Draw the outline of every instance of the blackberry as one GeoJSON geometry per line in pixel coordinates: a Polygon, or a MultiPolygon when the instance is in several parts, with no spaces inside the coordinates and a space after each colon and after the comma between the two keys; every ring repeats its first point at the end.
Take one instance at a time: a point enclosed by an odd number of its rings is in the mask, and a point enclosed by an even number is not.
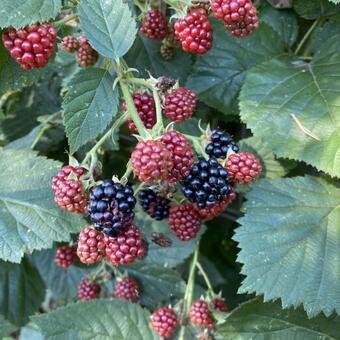
{"type": "Polygon", "coordinates": [[[207,206],[211,206],[219,202],[223,201],[226,196],[232,191],[232,187],[228,181],[228,173],[226,169],[221,166],[215,158],[210,158],[208,161],[204,160],[200,160],[192,169],[189,176],[182,182],[182,192],[189,201],[196,204],[199,209],[204,208],[207,206]]]}
{"type": "Polygon", "coordinates": [[[209,306],[207,302],[203,300],[196,300],[191,306],[189,312],[189,318],[192,324],[199,327],[210,329],[214,329],[215,327],[213,318],[209,309],[209,306]]]}
{"type": "Polygon", "coordinates": [[[176,329],[178,324],[178,319],[177,315],[172,308],[166,307],[162,307],[157,310],[151,315],[151,327],[156,333],[162,337],[167,338],[172,336],[176,329]]]}
{"type": "Polygon", "coordinates": [[[166,198],[161,196],[151,189],[144,189],[146,190],[142,190],[139,194],[140,203],[144,211],[148,213],[151,217],[157,220],[162,220],[168,217],[169,213],[170,205],[169,207],[170,201],[170,200],[166,198]]]}
{"type": "Polygon", "coordinates": [[[61,45],[64,50],[71,53],[77,51],[79,47],[79,42],[76,36],[68,35],[63,38],[61,42],[61,45]]]}
{"type": "Polygon", "coordinates": [[[55,263],[60,267],[66,269],[72,265],[76,260],[77,256],[76,253],[75,248],[68,245],[63,245],[58,248],[56,252],[55,259],[55,263]]]}
{"type": "Polygon", "coordinates": [[[225,159],[229,151],[233,151],[235,153],[239,152],[239,148],[237,145],[229,135],[223,131],[217,128],[215,128],[214,130],[213,128],[210,138],[210,143],[207,145],[205,150],[207,154],[211,157],[221,158],[225,159]]]}
{"type": "Polygon", "coordinates": [[[79,283],[77,293],[78,291],[78,296],[79,300],[83,301],[87,301],[97,299],[99,296],[101,291],[101,287],[97,284],[92,282],[89,278],[85,278],[79,283]]]}
{"type": "Polygon", "coordinates": [[[134,216],[133,210],[136,203],[133,190],[130,186],[124,186],[120,183],[115,183],[111,180],[104,180],[103,183],[95,187],[90,194],[90,201],[88,209],[92,221],[96,230],[101,231],[110,236],[116,236],[128,226],[132,223],[134,216]]]}
{"type": "Polygon", "coordinates": [[[114,291],[114,296],[119,299],[122,300],[126,300],[132,302],[134,302],[138,300],[140,295],[140,286],[138,282],[135,279],[131,277],[124,277],[123,279],[117,280],[114,291]]]}
{"type": "Polygon", "coordinates": [[[218,298],[213,299],[212,304],[213,309],[217,310],[221,312],[228,313],[229,311],[229,309],[225,302],[226,301],[222,298],[216,297],[218,298]]]}
{"type": "Polygon", "coordinates": [[[162,40],[167,35],[168,29],[167,23],[166,19],[160,11],[159,9],[153,9],[146,13],[142,26],[140,30],[147,38],[157,40],[162,40]]]}

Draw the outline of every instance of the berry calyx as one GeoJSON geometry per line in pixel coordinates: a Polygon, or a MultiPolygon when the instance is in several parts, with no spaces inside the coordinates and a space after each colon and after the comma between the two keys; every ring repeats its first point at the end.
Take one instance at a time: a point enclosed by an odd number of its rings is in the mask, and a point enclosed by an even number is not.
{"type": "Polygon", "coordinates": [[[66,51],[72,53],[77,51],[79,47],[79,43],[78,39],[75,36],[69,35],[67,36],[66,36],[62,39],[61,44],[62,48],[66,51]]]}
{"type": "Polygon", "coordinates": [[[57,33],[55,28],[49,23],[45,23],[41,24],[33,24],[17,30],[12,27],[5,31],[2,36],[4,47],[9,51],[11,56],[23,69],[28,70],[35,68],[40,68],[46,66],[49,60],[52,56],[55,50],[57,33]]]}
{"type": "Polygon", "coordinates": [[[97,61],[99,56],[97,52],[92,47],[84,36],[81,36],[79,40],[80,40],[80,45],[76,54],[76,59],[78,63],[81,67],[86,67],[93,66],[96,62],[97,61]]]}
{"type": "Polygon", "coordinates": [[[232,138],[226,133],[223,131],[217,128],[216,128],[211,131],[211,135],[209,137],[209,142],[206,147],[205,150],[206,152],[210,157],[221,158],[223,159],[227,157],[228,152],[231,151],[235,153],[239,152],[239,148],[232,138]]]}
{"type": "Polygon", "coordinates": [[[246,37],[256,29],[257,29],[259,25],[259,21],[257,17],[257,11],[251,0],[214,0],[211,5],[211,9],[216,17],[224,22],[225,27],[229,30],[232,35],[239,37],[246,37]]]}
{"type": "Polygon", "coordinates": [[[180,19],[175,22],[174,26],[175,34],[180,41],[184,51],[194,53],[205,54],[212,46],[213,35],[212,34],[213,29],[208,19],[207,14],[204,9],[200,8],[192,9],[184,19],[180,19]]]}
{"type": "Polygon", "coordinates": [[[59,171],[57,175],[52,178],[52,189],[55,194],[54,200],[61,208],[73,213],[84,214],[86,213],[86,208],[88,200],[88,195],[86,194],[84,186],[80,178],[88,172],[85,168],[79,166],[75,167],[70,165],[64,167],[59,171]],[[75,176],[76,179],[71,178],[75,176]]]}
{"type": "MultiPolygon", "coordinates": [[[[154,100],[152,96],[145,92],[146,93],[135,93],[132,95],[133,101],[139,116],[147,129],[151,129],[155,125],[156,121],[156,113],[155,104],[154,100]]],[[[131,119],[128,119],[127,123],[130,131],[137,134],[137,127],[131,119]]],[[[122,106],[123,112],[127,112],[127,105],[124,99],[122,106]]]]}
{"type": "Polygon", "coordinates": [[[114,296],[121,300],[126,300],[132,302],[136,302],[139,298],[140,292],[140,288],[138,283],[134,278],[130,277],[124,277],[123,279],[119,280],[117,280],[114,291],[114,296]]]}
{"type": "Polygon", "coordinates": [[[189,317],[192,324],[196,326],[205,328],[209,329],[213,329],[215,328],[214,321],[211,314],[209,310],[209,307],[207,302],[203,300],[196,300],[191,306],[189,312],[189,317]]]}
{"type": "Polygon", "coordinates": [[[74,248],[70,246],[66,245],[59,247],[56,252],[55,259],[55,263],[60,267],[66,269],[72,265],[76,260],[76,252],[74,248]]]}
{"type": "Polygon", "coordinates": [[[149,215],[156,220],[162,220],[168,217],[169,213],[170,205],[170,200],[166,198],[161,196],[157,193],[151,189],[140,190],[139,196],[139,200],[142,207],[145,212],[149,215]]]}
{"type": "Polygon", "coordinates": [[[192,169],[189,175],[182,183],[182,192],[189,201],[196,204],[199,209],[214,205],[219,202],[223,201],[226,196],[232,191],[232,187],[228,181],[228,173],[226,169],[221,166],[215,158],[210,158],[208,161],[204,160],[200,160],[192,169]]]}
{"type": "Polygon", "coordinates": [[[127,227],[131,224],[134,217],[133,209],[134,209],[136,202],[133,190],[129,185],[125,186],[118,182],[115,183],[111,180],[107,179],[102,182],[103,183],[94,187],[90,193],[90,201],[88,206],[88,210],[90,214],[91,221],[92,221],[96,230],[101,231],[110,236],[116,236],[127,227]]]}
{"type": "Polygon", "coordinates": [[[164,107],[163,112],[166,117],[178,124],[183,122],[188,119],[191,118],[196,108],[196,94],[191,90],[187,88],[182,87],[180,88],[174,89],[165,97],[164,102],[164,107]]]}
{"type": "Polygon", "coordinates": [[[211,220],[218,216],[222,214],[230,204],[231,202],[235,200],[236,196],[236,192],[231,192],[220,202],[214,203],[216,204],[209,206],[204,207],[206,208],[201,208],[201,209],[196,206],[195,207],[197,212],[202,220],[207,220],[205,221],[211,220]]]}
{"type": "Polygon", "coordinates": [[[126,230],[116,237],[112,237],[105,235],[104,239],[106,248],[106,257],[110,260],[112,264],[117,265],[122,265],[129,264],[133,262],[137,259],[143,258],[146,254],[146,245],[141,233],[132,223],[126,230]]]}
{"type": "Polygon", "coordinates": [[[172,231],[180,240],[184,241],[188,241],[195,238],[201,227],[201,220],[198,214],[192,204],[182,204],[180,205],[176,205],[171,207],[170,209],[168,223],[169,227],[172,231]]]}
{"type": "Polygon", "coordinates": [[[100,232],[91,227],[87,227],[87,228],[80,232],[79,237],[77,249],[77,254],[81,262],[88,265],[101,261],[105,255],[105,250],[104,235],[100,232]]]}
{"type": "Polygon", "coordinates": [[[91,282],[89,278],[84,278],[80,283],[78,287],[78,296],[79,300],[86,301],[96,299],[98,298],[101,291],[101,287],[97,284],[91,282]]]}
{"type": "Polygon", "coordinates": [[[151,326],[154,331],[160,336],[166,338],[171,337],[175,331],[177,327],[178,319],[177,321],[177,316],[173,309],[172,309],[168,307],[162,307],[155,311],[151,316],[151,326]]]}
{"type": "Polygon", "coordinates": [[[165,144],[159,141],[151,140],[147,140],[143,141],[140,141],[137,145],[131,156],[131,160],[133,169],[135,174],[141,182],[148,183],[158,180],[167,180],[169,173],[173,167],[173,163],[172,159],[171,154],[168,150],[165,144]]]}
{"type": "Polygon", "coordinates": [[[194,154],[190,143],[186,137],[182,134],[176,131],[171,131],[164,134],[161,138],[161,140],[168,150],[170,152],[173,164],[173,166],[169,172],[167,180],[168,182],[172,183],[183,180],[185,178],[190,174],[190,172],[194,165],[194,154]]]}
{"type": "Polygon", "coordinates": [[[256,158],[254,154],[247,152],[242,152],[230,155],[226,161],[225,166],[228,171],[230,180],[236,183],[241,184],[247,184],[255,180],[261,174],[262,168],[260,161],[256,158]]]}
{"type": "Polygon", "coordinates": [[[167,23],[165,18],[159,9],[153,9],[146,13],[143,23],[140,30],[147,38],[157,40],[161,40],[167,35],[168,29],[167,23]]]}
{"type": "Polygon", "coordinates": [[[214,298],[212,301],[212,305],[213,309],[218,310],[218,311],[226,313],[229,312],[229,309],[225,302],[225,300],[221,298],[214,298]]]}

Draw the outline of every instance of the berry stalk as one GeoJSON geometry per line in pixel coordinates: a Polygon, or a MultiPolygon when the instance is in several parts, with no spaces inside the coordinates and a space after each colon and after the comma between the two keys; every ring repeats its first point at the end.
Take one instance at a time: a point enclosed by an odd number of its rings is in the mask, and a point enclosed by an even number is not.
{"type": "Polygon", "coordinates": [[[71,14],[58,21],[54,22],[54,25],[57,29],[58,30],[65,24],[70,21],[75,19],[79,16],[78,15],[77,13],[72,13],[74,14],[71,14]]]}
{"type": "Polygon", "coordinates": [[[208,292],[210,295],[215,296],[213,288],[208,276],[203,267],[200,263],[201,262],[197,261],[196,266],[198,269],[201,275],[202,275],[207,286],[209,291],[208,292]]]}

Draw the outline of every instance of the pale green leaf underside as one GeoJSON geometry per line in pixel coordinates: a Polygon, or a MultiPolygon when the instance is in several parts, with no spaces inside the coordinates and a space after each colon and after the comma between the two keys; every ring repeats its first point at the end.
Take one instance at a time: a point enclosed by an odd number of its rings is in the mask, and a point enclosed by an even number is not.
{"type": "Polygon", "coordinates": [[[261,298],[257,298],[241,305],[231,313],[226,322],[218,327],[218,334],[217,339],[240,340],[285,340],[289,339],[308,340],[334,340],[340,338],[340,330],[339,325],[340,321],[340,317],[330,318],[328,319],[322,315],[312,319],[308,319],[302,308],[296,309],[282,310],[279,302],[267,303],[263,303],[261,298]]]}
{"type": "Polygon", "coordinates": [[[303,305],[310,318],[321,312],[328,316],[334,311],[340,312],[340,189],[322,180],[307,176],[290,179],[262,180],[254,184],[252,191],[246,195],[247,201],[244,207],[245,215],[238,221],[241,225],[236,231],[234,238],[238,243],[241,250],[238,256],[238,261],[243,263],[242,274],[247,275],[239,292],[255,292],[259,294],[264,294],[265,300],[281,298],[283,307],[303,305]]]}
{"type": "Polygon", "coordinates": [[[160,339],[149,327],[150,313],[136,304],[113,299],[111,300],[101,300],[72,304],[44,315],[32,317],[32,321],[39,327],[45,339],[62,340],[69,339],[122,340],[130,339],[137,340],[152,340],[160,339]]]}
{"type": "Polygon", "coordinates": [[[128,4],[120,0],[111,1],[105,0],[99,0],[95,1],[91,0],[81,0],[79,7],[79,14],[82,27],[86,36],[89,40],[94,49],[107,58],[116,59],[121,57],[127,52],[134,42],[137,32],[136,23],[131,14],[128,4]]]}
{"type": "Polygon", "coordinates": [[[79,231],[84,225],[85,221],[76,215],[63,211],[54,203],[50,180],[57,173],[61,163],[37,156],[34,152],[26,150],[0,150],[0,212],[0,258],[12,262],[19,262],[24,253],[30,253],[35,249],[47,248],[52,246],[53,241],[66,241],[70,239],[70,233],[79,231]]]}
{"type": "Polygon", "coordinates": [[[338,69],[340,62],[340,52],[336,52],[338,37],[337,35],[325,43],[322,49],[316,54],[313,61],[309,64],[295,61],[289,57],[272,60],[257,66],[249,72],[240,95],[240,106],[242,119],[253,132],[263,140],[278,156],[303,161],[333,176],[340,177],[340,76],[338,69]],[[312,137],[303,131],[297,122],[293,119],[292,114],[296,117],[302,126],[312,132],[312,137]]]}
{"type": "Polygon", "coordinates": [[[104,131],[117,113],[118,99],[118,93],[117,89],[112,89],[114,78],[105,70],[97,68],[92,68],[79,71],[71,80],[67,86],[67,92],[65,96],[63,104],[64,112],[64,123],[70,147],[70,152],[73,153],[88,142],[94,140],[98,135],[104,131]]]}
{"type": "Polygon", "coordinates": [[[275,31],[268,26],[264,24],[253,34],[245,39],[239,39],[234,37],[229,34],[221,23],[214,21],[214,43],[212,48],[207,54],[202,57],[198,58],[193,67],[193,71],[189,77],[187,86],[194,90],[202,101],[208,105],[222,112],[229,112],[237,110],[237,99],[240,89],[243,84],[246,73],[251,67],[270,59],[283,53],[284,49],[284,44],[275,31]]]}
{"type": "Polygon", "coordinates": [[[47,21],[52,18],[55,18],[60,11],[62,6],[61,0],[1,0],[0,19],[0,27],[3,28],[10,26],[17,28],[19,28],[32,23],[39,22],[43,22],[47,21]]]}

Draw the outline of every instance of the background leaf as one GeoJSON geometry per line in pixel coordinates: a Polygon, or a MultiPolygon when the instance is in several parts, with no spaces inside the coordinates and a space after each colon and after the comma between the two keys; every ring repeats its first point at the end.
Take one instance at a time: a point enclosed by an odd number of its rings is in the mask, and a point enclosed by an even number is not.
{"type": "Polygon", "coordinates": [[[4,318],[1,314],[0,317],[0,337],[3,338],[7,336],[11,333],[15,331],[16,329],[16,327],[6,320],[4,318]]]}
{"type": "Polygon", "coordinates": [[[114,299],[110,300],[101,300],[72,304],[44,315],[32,317],[33,322],[39,327],[45,339],[52,339],[56,340],[73,339],[117,339],[149,340],[160,339],[149,327],[149,320],[150,314],[146,310],[141,308],[138,304],[134,304],[119,300],[114,299]]]}
{"type": "Polygon", "coordinates": [[[20,28],[28,24],[39,22],[44,22],[56,17],[61,10],[61,0],[24,0],[26,1],[18,0],[1,0],[0,21],[0,27],[4,28],[7,27],[12,26],[16,28],[20,28]]]}
{"type": "Polygon", "coordinates": [[[0,261],[0,313],[12,323],[20,326],[27,322],[29,316],[37,311],[44,299],[45,293],[44,284],[37,270],[31,265],[27,259],[24,259],[21,264],[13,264],[0,261]]]}
{"type": "Polygon", "coordinates": [[[279,302],[271,303],[263,303],[261,298],[258,298],[243,304],[232,312],[224,324],[218,326],[218,335],[217,339],[226,339],[230,340],[239,339],[245,340],[249,339],[264,340],[282,340],[290,339],[309,340],[317,340],[322,339],[329,340],[338,339],[340,336],[340,330],[338,326],[340,321],[339,317],[326,318],[321,315],[316,318],[308,319],[302,308],[295,310],[294,309],[282,310],[279,302]]]}
{"type": "Polygon", "coordinates": [[[212,49],[205,55],[197,60],[189,77],[187,82],[187,86],[194,90],[201,101],[214,108],[222,112],[228,113],[237,111],[237,98],[244,81],[247,70],[256,65],[279,55],[283,53],[285,45],[275,31],[265,24],[262,24],[259,29],[246,39],[239,39],[232,36],[228,33],[222,24],[214,20],[214,43],[212,49]]]}
{"type": "Polygon", "coordinates": [[[329,16],[336,13],[340,10],[340,6],[336,5],[328,0],[310,0],[306,1],[302,0],[294,0],[293,3],[294,10],[302,17],[306,19],[315,19],[324,16],[329,16]]]}
{"type": "Polygon", "coordinates": [[[41,249],[51,247],[53,241],[68,241],[70,238],[70,233],[79,231],[84,226],[85,222],[81,217],[61,210],[54,202],[50,182],[51,178],[56,174],[60,166],[59,162],[48,160],[43,157],[39,157],[33,152],[26,150],[0,150],[0,185],[1,189],[0,196],[0,207],[1,211],[0,222],[1,231],[0,240],[0,258],[13,262],[19,262],[24,253],[30,253],[35,249],[41,249]]]}
{"type": "Polygon", "coordinates": [[[136,26],[136,22],[132,16],[128,5],[121,0],[110,1],[104,0],[93,1],[91,0],[81,0],[79,7],[79,15],[82,27],[86,36],[89,40],[94,49],[107,58],[116,59],[125,55],[132,45],[135,39],[137,31],[136,26]]]}
{"type": "Polygon", "coordinates": [[[340,314],[340,288],[339,284],[340,276],[340,189],[323,180],[307,176],[290,179],[262,180],[254,184],[252,191],[246,195],[247,202],[244,206],[245,216],[238,220],[242,227],[237,228],[234,238],[239,244],[241,250],[238,256],[238,261],[243,263],[242,274],[247,275],[241,286],[240,292],[264,294],[265,300],[281,298],[283,307],[303,305],[309,317],[315,316],[322,311],[326,316],[330,316],[335,309],[340,314]]]}
{"type": "Polygon", "coordinates": [[[64,121],[66,132],[69,142],[70,148],[70,152],[73,153],[77,151],[79,147],[94,139],[105,130],[117,113],[118,99],[118,92],[117,88],[113,89],[114,78],[106,70],[95,68],[92,68],[79,71],[70,81],[67,86],[67,92],[64,98],[63,106],[65,111],[64,114],[64,121]]]}

